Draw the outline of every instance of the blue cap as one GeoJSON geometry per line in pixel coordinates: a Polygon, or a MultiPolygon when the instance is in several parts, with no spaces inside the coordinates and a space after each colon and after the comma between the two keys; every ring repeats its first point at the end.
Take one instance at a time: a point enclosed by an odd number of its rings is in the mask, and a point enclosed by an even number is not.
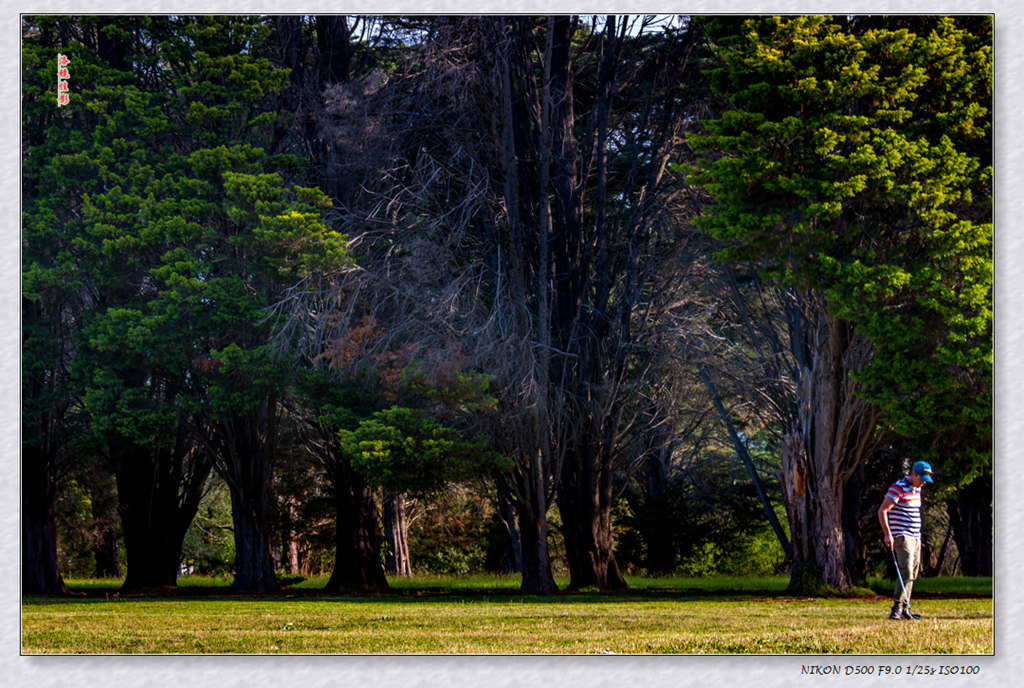
{"type": "Polygon", "coordinates": [[[923,461],[919,461],[913,465],[912,470],[924,481],[928,483],[933,483],[932,473],[933,473],[931,465],[927,462],[923,461]]]}

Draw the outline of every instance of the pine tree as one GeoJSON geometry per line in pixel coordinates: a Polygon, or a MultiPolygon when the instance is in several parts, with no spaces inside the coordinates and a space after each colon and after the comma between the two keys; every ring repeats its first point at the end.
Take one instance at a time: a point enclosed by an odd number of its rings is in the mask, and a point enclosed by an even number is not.
{"type": "Polygon", "coordinates": [[[703,155],[694,177],[714,198],[701,227],[730,245],[724,257],[757,261],[765,274],[802,293],[803,309],[791,319],[794,354],[802,370],[799,382],[800,428],[788,438],[783,458],[788,508],[794,540],[794,584],[816,570],[827,584],[843,590],[852,584],[843,546],[842,509],[844,484],[869,454],[895,434],[915,439],[951,480],[967,481],[985,470],[990,460],[992,334],[990,188],[991,18],[836,18],[804,16],[712,19],[704,23],[722,65],[711,75],[714,86],[729,104],[721,119],[706,122],[707,134],[691,142],[703,155]]]}
{"type": "MultiPolygon", "coordinates": [[[[287,72],[254,55],[270,31],[261,19],[201,17],[62,18],[59,26],[71,38],[76,90],[64,112],[66,149],[50,154],[47,140],[26,148],[26,157],[43,169],[26,174],[35,196],[26,206],[28,255],[40,257],[27,263],[26,295],[42,294],[48,282],[67,292],[69,283],[91,299],[63,324],[73,326],[67,358],[74,361],[80,397],[93,433],[104,442],[118,478],[130,559],[128,585],[172,584],[182,541],[212,462],[231,490],[236,534],[236,589],[259,592],[276,589],[269,549],[271,475],[280,390],[288,365],[289,343],[272,308],[301,280],[348,264],[345,238],[329,228],[322,217],[331,203],[318,189],[299,186],[304,163],[296,157],[268,154],[264,148],[286,115],[274,109],[274,95],[284,89],[287,72]],[[144,568],[142,551],[152,547],[154,564],[144,568]],[[149,494],[146,485],[159,483],[165,492],[149,494]],[[53,222],[53,215],[64,211],[68,220],[53,222]]],[[[58,31],[39,32],[34,54],[56,56],[58,31]]],[[[28,98],[43,99],[46,70],[40,67],[38,91],[27,90],[28,98]]]]}

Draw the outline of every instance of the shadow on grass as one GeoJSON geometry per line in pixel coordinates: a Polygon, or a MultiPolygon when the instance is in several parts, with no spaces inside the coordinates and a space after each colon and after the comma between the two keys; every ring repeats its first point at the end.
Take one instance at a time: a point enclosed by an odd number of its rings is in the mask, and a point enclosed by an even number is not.
{"type": "MultiPolygon", "coordinates": [[[[245,594],[230,590],[230,580],[190,577],[180,585],[128,592],[120,592],[120,581],[115,579],[94,579],[68,582],[72,594],[24,597],[22,603],[28,605],[145,600],[252,600],[271,601],[318,600],[322,601],[420,603],[435,600],[439,602],[538,603],[618,603],[685,599],[696,601],[718,600],[791,599],[801,597],[786,593],[788,580],[782,577],[758,578],[639,578],[630,581],[631,588],[623,591],[565,590],[566,582],[562,583],[560,592],[550,596],[525,595],[519,592],[516,578],[505,578],[492,581],[484,577],[465,579],[439,577],[394,579],[390,590],[382,593],[328,592],[322,588],[325,579],[306,580],[299,577],[286,577],[281,591],[274,594],[245,594]]],[[[992,578],[919,579],[914,590],[916,599],[986,598],[992,595],[992,578]]],[[[837,596],[846,599],[878,599],[891,596],[894,582],[874,577],[852,594],[837,596]]]]}

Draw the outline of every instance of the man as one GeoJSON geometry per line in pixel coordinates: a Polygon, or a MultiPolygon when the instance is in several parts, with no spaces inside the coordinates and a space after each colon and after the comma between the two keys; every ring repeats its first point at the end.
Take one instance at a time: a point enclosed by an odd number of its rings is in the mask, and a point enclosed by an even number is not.
{"type": "Polygon", "coordinates": [[[884,535],[886,547],[895,554],[902,577],[903,585],[897,580],[894,590],[894,602],[889,619],[920,619],[918,615],[911,613],[910,604],[911,590],[920,565],[921,549],[921,502],[922,486],[926,483],[933,483],[931,466],[927,462],[919,461],[913,465],[909,475],[900,479],[890,487],[878,511],[878,516],[884,535]]]}

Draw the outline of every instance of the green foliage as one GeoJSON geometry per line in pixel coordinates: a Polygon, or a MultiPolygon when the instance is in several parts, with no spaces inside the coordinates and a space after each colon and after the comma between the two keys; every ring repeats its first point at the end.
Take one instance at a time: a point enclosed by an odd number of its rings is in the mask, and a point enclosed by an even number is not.
{"type": "Polygon", "coordinates": [[[436,491],[446,484],[508,467],[507,458],[486,449],[486,440],[481,437],[466,439],[421,411],[403,407],[392,407],[375,413],[369,418],[361,421],[355,430],[342,429],[338,433],[341,449],[350,459],[352,466],[363,474],[370,483],[395,494],[423,494],[436,491]]]}
{"type": "Polygon", "coordinates": [[[447,575],[464,575],[469,573],[483,571],[486,551],[478,544],[471,544],[467,546],[462,546],[454,544],[445,544],[440,547],[430,549],[421,557],[410,556],[416,563],[416,569],[428,573],[447,575]]]}
{"type": "Polygon", "coordinates": [[[196,574],[214,575],[228,574],[232,571],[235,560],[235,547],[232,528],[232,520],[230,500],[226,486],[221,480],[214,480],[203,496],[196,516],[185,535],[182,552],[182,564],[193,567],[196,574]]]}
{"type": "MultiPolygon", "coordinates": [[[[114,433],[145,443],[167,436],[166,429],[189,410],[225,415],[250,408],[280,380],[279,365],[266,346],[277,334],[267,309],[284,289],[314,272],[328,272],[349,263],[345,238],[327,226],[322,216],[331,203],[320,190],[284,182],[296,167],[295,160],[265,154],[274,122],[286,115],[273,109],[273,96],[285,89],[287,73],[252,52],[270,32],[265,21],[235,17],[151,17],[110,20],[104,30],[126,50],[128,64],[119,69],[76,42],[58,48],[70,57],[75,92],[70,106],[57,111],[47,99],[58,47],[47,41],[48,31],[90,32],[96,18],[38,19],[42,30],[24,40],[26,121],[45,135],[26,149],[26,179],[33,191],[25,196],[25,296],[35,302],[67,300],[68,294],[85,289],[97,295],[78,319],[64,321],[81,327],[81,345],[74,364],[85,403],[98,433],[114,433]]],[[[40,368],[57,353],[45,350],[46,330],[30,342],[27,368],[40,368]]]]}
{"type": "Polygon", "coordinates": [[[755,260],[771,277],[800,288],[821,290],[834,314],[853,324],[874,346],[874,357],[862,376],[867,398],[882,407],[889,427],[929,445],[928,457],[965,481],[990,461],[992,332],[991,157],[991,18],[926,17],[907,21],[802,17],[714,18],[705,24],[722,64],[709,77],[731,107],[720,119],[706,122],[707,133],[690,141],[701,157],[690,178],[711,193],[714,204],[699,226],[728,244],[724,258],[755,260]],[[960,456],[953,460],[945,449],[955,442],[960,456]]]}
{"type": "Polygon", "coordinates": [[[431,499],[429,503],[417,503],[409,526],[408,541],[410,558],[417,573],[431,573],[445,575],[462,575],[485,572],[487,563],[489,539],[495,521],[493,508],[483,481],[470,481],[462,484],[449,486],[431,499]]]}
{"type": "Polygon", "coordinates": [[[92,520],[92,503],[88,487],[77,480],[68,480],[61,485],[55,504],[55,518],[58,531],[58,560],[61,573],[73,576],[90,576],[95,570],[95,560],[92,540],[90,536],[92,520]]]}

